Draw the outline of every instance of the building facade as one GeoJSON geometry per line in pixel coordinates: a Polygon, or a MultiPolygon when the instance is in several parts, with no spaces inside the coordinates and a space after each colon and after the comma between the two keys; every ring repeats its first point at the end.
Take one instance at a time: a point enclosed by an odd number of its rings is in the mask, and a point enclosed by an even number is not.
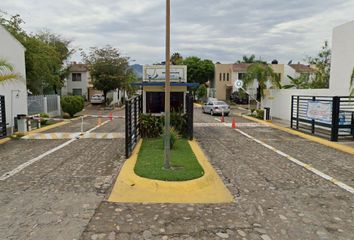
{"type": "Polygon", "coordinates": [[[14,67],[14,72],[18,74],[19,78],[13,80],[9,80],[3,83],[0,83],[0,95],[5,96],[6,122],[7,126],[9,129],[8,133],[12,133],[13,125],[14,127],[15,122],[14,118],[19,114],[23,114],[27,115],[27,93],[26,80],[25,57],[25,49],[23,45],[2,26],[0,24],[0,58],[3,59],[9,63],[14,67]]]}

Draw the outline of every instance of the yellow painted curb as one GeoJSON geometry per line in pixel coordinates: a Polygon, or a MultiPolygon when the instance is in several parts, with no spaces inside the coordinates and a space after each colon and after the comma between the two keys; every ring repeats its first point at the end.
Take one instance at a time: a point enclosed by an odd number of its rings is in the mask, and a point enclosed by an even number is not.
{"type": "Polygon", "coordinates": [[[52,124],[48,126],[37,129],[31,131],[26,133],[26,135],[28,135],[36,133],[40,133],[45,131],[51,129],[64,125],[70,123],[69,121],[62,121],[64,122],[60,122],[58,123],[52,124]]]}
{"type": "Polygon", "coordinates": [[[354,148],[336,143],[336,142],[329,141],[318,137],[306,134],[292,129],[283,127],[275,124],[248,116],[241,115],[243,118],[260,123],[268,125],[274,128],[303,138],[311,141],[319,143],[328,147],[330,147],[343,152],[354,155],[354,148]]]}
{"type": "Polygon", "coordinates": [[[7,137],[3,139],[0,139],[0,145],[5,143],[11,140],[11,138],[7,137]]]}
{"type": "Polygon", "coordinates": [[[198,103],[193,103],[198,107],[202,107],[202,105],[198,103]]]}
{"type": "Polygon", "coordinates": [[[134,169],[141,146],[143,140],[140,140],[135,149],[132,155],[124,164],[117,179],[108,201],[111,202],[123,202],[146,203],[230,203],[235,202],[234,198],[225,186],[209,162],[196,141],[188,141],[191,147],[205,173],[202,177],[193,180],[180,182],[170,182],[157,180],[153,180],[140,177],[135,174],[134,169]]]}

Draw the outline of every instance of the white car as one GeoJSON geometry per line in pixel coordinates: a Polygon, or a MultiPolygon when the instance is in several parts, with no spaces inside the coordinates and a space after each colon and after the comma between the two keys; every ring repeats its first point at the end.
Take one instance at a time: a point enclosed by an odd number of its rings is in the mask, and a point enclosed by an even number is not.
{"type": "Polygon", "coordinates": [[[204,113],[208,113],[212,115],[221,114],[221,115],[223,114],[226,116],[228,116],[230,112],[230,106],[226,103],[223,101],[208,101],[207,103],[202,106],[202,112],[204,113]]]}
{"type": "Polygon", "coordinates": [[[90,102],[92,103],[90,104],[101,104],[105,102],[105,97],[101,94],[94,94],[91,98],[90,102]]]}

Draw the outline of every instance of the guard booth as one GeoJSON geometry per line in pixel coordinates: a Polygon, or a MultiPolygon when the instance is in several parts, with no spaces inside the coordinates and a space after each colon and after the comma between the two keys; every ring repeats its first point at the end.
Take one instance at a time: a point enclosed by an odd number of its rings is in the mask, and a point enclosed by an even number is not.
{"type": "MultiPolygon", "coordinates": [[[[164,112],[165,84],[165,65],[154,65],[152,66],[144,66],[143,71],[142,93],[143,95],[143,113],[148,114],[154,114],[158,115],[164,112]]],[[[188,87],[192,87],[196,84],[187,83],[187,66],[181,65],[171,65],[170,75],[171,87],[171,112],[175,111],[180,112],[186,113],[187,108],[186,105],[186,97],[188,93],[188,87]]]]}

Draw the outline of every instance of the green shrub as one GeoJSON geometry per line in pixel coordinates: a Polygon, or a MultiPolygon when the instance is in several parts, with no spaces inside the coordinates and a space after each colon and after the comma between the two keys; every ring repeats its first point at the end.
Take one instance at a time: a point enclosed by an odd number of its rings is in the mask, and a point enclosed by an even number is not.
{"type": "Polygon", "coordinates": [[[141,137],[146,138],[155,138],[161,135],[162,131],[163,122],[161,121],[163,120],[162,118],[158,116],[154,116],[150,114],[141,114],[140,117],[140,129],[141,137]]]}
{"type": "Polygon", "coordinates": [[[82,96],[65,96],[61,98],[61,105],[63,112],[67,113],[71,116],[69,117],[74,117],[75,114],[81,111],[84,107],[84,100],[82,96]]]}
{"type": "MultiPolygon", "coordinates": [[[[141,136],[144,138],[155,138],[159,136],[160,136],[163,131],[164,121],[164,116],[154,116],[150,114],[142,114],[140,117],[140,124],[141,136]]],[[[186,137],[187,133],[187,115],[182,113],[183,112],[171,112],[170,119],[171,127],[173,127],[177,133],[183,137],[186,137]]]]}
{"type": "Polygon", "coordinates": [[[257,109],[256,112],[255,117],[259,119],[262,119],[263,121],[264,117],[264,110],[260,109],[257,109]]]}
{"type": "Polygon", "coordinates": [[[48,120],[43,118],[49,118],[49,115],[46,113],[40,113],[41,123],[41,125],[46,125],[48,122],[48,120]]]}

